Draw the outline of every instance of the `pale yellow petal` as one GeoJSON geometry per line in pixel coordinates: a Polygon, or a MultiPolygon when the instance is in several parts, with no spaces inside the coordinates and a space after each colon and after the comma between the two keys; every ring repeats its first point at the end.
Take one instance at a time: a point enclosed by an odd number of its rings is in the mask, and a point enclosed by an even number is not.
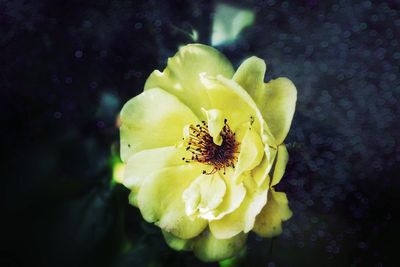
{"type": "Polygon", "coordinates": [[[207,224],[206,220],[188,217],[185,212],[185,204],[182,197],[183,192],[188,188],[195,178],[201,174],[202,169],[194,164],[188,164],[179,166],[161,169],[146,177],[141,186],[137,198],[138,206],[145,220],[149,222],[154,222],[162,229],[169,232],[178,237],[184,239],[188,239],[196,236],[203,231],[207,224]]]}
{"type": "Polygon", "coordinates": [[[264,78],[266,70],[266,66],[265,61],[257,57],[253,56],[244,61],[239,67],[233,76],[233,80],[237,82],[241,87],[245,89],[257,104],[259,104],[257,100],[261,99],[256,95],[262,93],[264,86],[264,78]]]}
{"type": "Polygon", "coordinates": [[[288,78],[278,78],[265,84],[265,87],[262,94],[258,94],[257,102],[260,109],[270,130],[275,138],[275,145],[279,145],[283,142],[287,135],[293,118],[297,97],[297,90],[293,83],[288,78]]]}
{"type": "Polygon", "coordinates": [[[287,198],[285,193],[281,192],[275,192],[275,190],[271,188],[268,195],[268,199],[267,203],[260,213],[256,218],[256,221],[254,225],[253,231],[259,235],[263,237],[273,237],[281,234],[282,230],[282,222],[288,220],[292,216],[292,212],[289,207],[287,198]]]}
{"type": "Polygon", "coordinates": [[[218,207],[218,206],[222,201],[225,194],[226,188],[225,183],[218,173],[211,175],[202,175],[202,181],[200,184],[201,200],[199,206],[200,215],[213,210],[218,207]]]}
{"type": "Polygon", "coordinates": [[[138,188],[136,189],[131,190],[130,194],[129,192],[128,200],[130,204],[136,207],[138,207],[137,198],[138,188]]]}
{"type": "Polygon", "coordinates": [[[271,184],[271,186],[274,186],[279,183],[283,176],[285,172],[286,167],[289,157],[287,149],[285,144],[282,144],[278,146],[276,163],[275,163],[271,184]]]}
{"type": "Polygon", "coordinates": [[[146,176],[150,175],[152,172],[157,171],[163,168],[181,165],[186,163],[181,159],[190,156],[190,153],[183,148],[178,148],[174,146],[168,146],[170,147],[165,147],[141,151],[131,156],[127,162],[124,174],[123,184],[128,188],[132,190],[138,189],[146,176]]]}
{"type": "Polygon", "coordinates": [[[276,151],[278,151],[274,148],[269,147],[265,147],[265,152],[262,160],[259,165],[252,170],[252,175],[254,180],[258,186],[262,186],[260,185],[263,184],[266,179],[269,179],[269,175],[268,175],[273,165],[276,155],[276,151]]]}
{"type": "Polygon", "coordinates": [[[185,125],[199,121],[193,113],[188,107],[183,104],[174,96],[160,89],[152,89],[146,91],[127,102],[124,106],[120,114],[121,122],[120,132],[121,138],[121,159],[125,162],[135,153],[143,150],[175,145],[182,137],[182,130],[185,125]]]}
{"type": "Polygon", "coordinates": [[[286,78],[279,78],[264,84],[264,77],[266,69],[265,63],[262,59],[255,57],[250,57],[242,63],[234,75],[233,79],[246,90],[253,99],[259,108],[272,134],[276,138],[274,145],[277,146],[283,142],[289,130],[294,113],[297,96],[297,90],[291,81],[286,78]]]}
{"type": "Polygon", "coordinates": [[[247,235],[242,233],[228,239],[217,239],[207,229],[197,237],[190,239],[183,239],[179,238],[168,232],[163,231],[163,235],[168,245],[172,248],[176,250],[181,251],[193,250],[195,255],[201,260],[207,262],[214,262],[226,259],[234,256],[240,252],[245,246],[247,235]]]}
{"type": "Polygon", "coordinates": [[[221,76],[217,76],[216,78],[212,77],[203,77],[204,82],[213,108],[221,110],[226,117],[229,126],[234,130],[243,124],[251,122],[253,127],[259,131],[261,130],[262,118],[258,110],[256,105],[251,98],[238,84],[231,80],[225,78],[221,76]]]}
{"type": "Polygon", "coordinates": [[[202,110],[206,113],[207,120],[209,133],[213,139],[214,143],[218,145],[221,145],[223,140],[220,134],[221,131],[224,125],[224,119],[225,119],[224,115],[221,110],[216,109],[204,110],[206,109],[202,110]]]}
{"type": "Polygon", "coordinates": [[[242,232],[247,233],[253,228],[256,216],[260,213],[262,209],[265,205],[267,201],[268,189],[269,185],[269,181],[266,180],[260,188],[249,174],[244,179],[246,187],[247,192],[245,198],[239,207],[231,213],[226,215],[222,218],[220,220],[216,220],[209,222],[210,230],[216,238],[230,238],[242,232]]]}
{"type": "Polygon", "coordinates": [[[200,237],[195,240],[193,249],[196,256],[201,260],[207,262],[211,262],[218,261],[232,257],[237,254],[244,248],[247,236],[246,234],[239,234],[231,238],[227,239],[218,239],[213,236],[209,231],[205,231],[200,237]]]}
{"type": "Polygon", "coordinates": [[[220,176],[219,173],[216,173],[211,175],[203,174],[196,178],[184,192],[183,195],[183,199],[185,203],[185,210],[187,215],[190,216],[194,214],[198,211],[200,217],[207,219],[207,214],[215,209],[222,202],[226,189],[225,183],[220,176]]]}
{"type": "Polygon", "coordinates": [[[201,200],[201,195],[199,183],[198,179],[194,180],[189,186],[183,193],[182,197],[185,204],[185,212],[187,216],[191,216],[197,213],[198,212],[198,208],[201,200]]]}
{"type": "Polygon", "coordinates": [[[226,175],[222,175],[226,186],[226,191],[222,202],[215,210],[208,214],[208,220],[217,220],[232,212],[239,207],[246,195],[246,191],[245,186],[241,183],[236,183],[233,174],[233,172],[230,168],[226,170],[226,175]]]}
{"type": "Polygon", "coordinates": [[[203,115],[200,108],[210,109],[210,104],[207,93],[205,92],[203,84],[200,81],[200,75],[207,75],[214,76],[221,75],[227,78],[232,78],[234,71],[232,66],[225,56],[212,47],[199,44],[190,44],[181,48],[173,57],[169,58],[167,66],[163,72],[155,71],[150,75],[145,84],[145,90],[158,87],[163,89],[178,97],[184,103],[193,110],[200,119],[203,115]]]}
{"type": "Polygon", "coordinates": [[[241,141],[239,155],[237,165],[235,171],[234,177],[236,178],[236,181],[240,181],[238,179],[242,173],[246,171],[251,170],[259,164],[263,157],[264,153],[264,144],[263,144],[259,134],[253,129],[249,126],[247,130],[245,135],[241,141]]]}
{"type": "Polygon", "coordinates": [[[188,251],[193,249],[193,239],[181,239],[166,231],[162,230],[162,234],[163,234],[165,240],[169,247],[178,251],[188,251]]]}

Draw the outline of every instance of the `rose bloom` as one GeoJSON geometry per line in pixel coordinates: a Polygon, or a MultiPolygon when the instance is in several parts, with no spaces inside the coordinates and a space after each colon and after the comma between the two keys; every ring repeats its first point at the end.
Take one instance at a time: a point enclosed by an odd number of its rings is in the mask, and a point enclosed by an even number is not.
{"type": "Polygon", "coordinates": [[[261,58],[251,57],[244,61],[235,72],[229,61],[214,48],[199,44],[191,44],[180,48],[177,54],[171,58],[163,72],[156,70],[150,75],[145,84],[144,92],[128,101],[120,112],[121,158],[125,164],[123,184],[131,190],[130,203],[139,208],[145,220],[160,227],[169,246],[177,250],[193,250],[196,256],[204,261],[216,261],[232,257],[244,247],[247,235],[251,230],[263,237],[274,237],[282,232],[281,223],[292,216],[285,193],[275,191],[274,186],[279,183],[284,173],[288,159],[288,154],[284,141],[289,130],[295,109],[297,94],[296,88],[288,78],[279,78],[264,84],[266,65],[261,58]]]}

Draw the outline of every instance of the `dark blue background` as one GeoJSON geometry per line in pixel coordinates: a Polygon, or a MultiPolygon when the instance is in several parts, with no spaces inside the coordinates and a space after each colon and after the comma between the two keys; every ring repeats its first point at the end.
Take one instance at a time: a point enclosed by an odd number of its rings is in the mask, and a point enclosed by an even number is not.
{"type": "MultiPolygon", "coordinates": [[[[164,69],[167,58],[175,53],[179,45],[191,42],[186,32],[197,29],[202,43],[209,44],[215,1],[16,1],[0,1],[0,73],[2,132],[1,239],[0,266],[204,266],[192,254],[175,252],[166,246],[158,229],[144,222],[138,210],[127,203],[128,190],[111,182],[111,166],[109,161],[113,146],[116,151],[119,137],[115,119],[124,102],[141,92],[146,78],[153,69],[164,69]]],[[[286,75],[296,84],[298,91],[297,109],[288,139],[290,159],[286,175],[277,188],[286,192],[295,215],[284,226],[284,234],[272,240],[262,240],[251,234],[246,255],[240,259],[240,266],[395,266],[398,251],[400,143],[399,122],[400,4],[396,1],[254,1],[230,1],[229,3],[255,11],[255,24],[244,31],[236,42],[219,48],[237,67],[246,56],[257,55],[267,61],[267,80],[286,75]]]]}

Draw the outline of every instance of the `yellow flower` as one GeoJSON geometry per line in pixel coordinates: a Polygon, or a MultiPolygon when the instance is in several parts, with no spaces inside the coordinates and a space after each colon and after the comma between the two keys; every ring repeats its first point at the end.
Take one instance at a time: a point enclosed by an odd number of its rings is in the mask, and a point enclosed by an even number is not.
{"type": "Polygon", "coordinates": [[[228,60],[214,48],[199,44],[190,44],[181,48],[176,55],[168,60],[168,64],[163,72],[156,70],[148,78],[143,92],[126,103],[121,112],[121,158],[126,165],[123,184],[131,190],[130,202],[139,208],[145,220],[160,227],[169,246],[178,250],[192,250],[202,261],[217,261],[233,256],[243,248],[249,230],[263,237],[271,237],[282,233],[281,223],[292,216],[285,193],[275,191],[274,186],[279,183],[284,173],[288,159],[288,153],[284,142],[294,114],[297,92],[292,82],[286,78],[279,78],[264,84],[266,65],[260,58],[250,57],[242,63],[236,73],[228,60]]]}

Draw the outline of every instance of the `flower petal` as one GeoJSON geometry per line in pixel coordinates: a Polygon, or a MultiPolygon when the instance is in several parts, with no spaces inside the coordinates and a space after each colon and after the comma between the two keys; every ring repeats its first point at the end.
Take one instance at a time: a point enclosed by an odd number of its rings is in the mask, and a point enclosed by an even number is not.
{"type": "MultiPolygon", "coordinates": [[[[184,164],[184,162],[181,158],[191,156],[185,149],[172,146],[166,147],[147,150],[144,150],[134,154],[128,159],[124,173],[123,184],[132,191],[131,194],[137,194],[140,186],[146,177],[155,171],[168,167],[176,166],[184,164]]],[[[133,204],[137,203],[136,202],[136,197],[132,195],[130,197],[133,204]]]]}
{"type": "Polygon", "coordinates": [[[162,169],[157,171],[146,177],[142,184],[137,197],[138,206],[145,220],[149,222],[154,222],[161,228],[180,238],[186,239],[194,237],[204,230],[207,224],[205,220],[190,217],[185,214],[185,204],[182,198],[183,193],[193,180],[201,174],[201,168],[193,164],[188,164],[162,169]]]}
{"type": "Polygon", "coordinates": [[[120,114],[121,122],[120,132],[121,136],[121,158],[125,163],[129,158],[133,154],[143,150],[174,145],[182,138],[182,130],[185,125],[199,121],[193,113],[188,107],[183,104],[174,96],[160,89],[152,89],[144,92],[127,102],[124,106],[120,114]]]}
{"type": "Polygon", "coordinates": [[[222,202],[212,213],[208,214],[208,220],[217,220],[232,212],[239,207],[244,198],[246,194],[246,190],[243,183],[236,183],[233,175],[233,171],[230,168],[226,170],[226,175],[222,176],[225,182],[226,187],[226,191],[222,202]]]}
{"type": "Polygon", "coordinates": [[[168,232],[163,231],[163,235],[168,245],[172,248],[176,250],[181,251],[193,250],[196,256],[201,260],[207,262],[211,262],[223,260],[234,256],[238,253],[244,248],[247,237],[247,235],[242,233],[228,239],[219,239],[215,238],[209,230],[206,230],[198,236],[194,238],[190,239],[183,239],[179,238],[168,232]]]}
{"type": "Polygon", "coordinates": [[[218,261],[232,257],[239,253],[244,246],[246,241],[247,235],[245,234],[239,234],[231,238],[227,239],[218,239],[213,236],[209,231],[205,231],[195,242],[193,247],[194,253],[200,260],[207,262],[218,261]]]}
{"type": "Polygon", "coordinates": [[[296,88],[290,80],[286,78],[279,78],[264,84],[264,77],[266,69],[265,63],[262,59],[255,57],[251,57],[242,63],[234,75],[233,80],[246,90],[253,99],[259,108],[269,128],[276,140],[275,145],[277,146],[283,142],[289,130],[294,113],[297,96],[297,92],[296,88]]]}
{"type": "Polygon", "coordinates": [[[256,105],[248,94],[235,82],[219,75],[217,78],[204,76],[202,80],[205,86],[213,108],[221,110],[228,121],[228,123],[232,130],[236,130],[240,126],[245,123],[254,122],[254,126],[258,131],[260,128],[262,118],[256,105]]]}
{"type": "Polygon", "coordinates": [[[224,125],[224,118],[225,118],[223,114],[220,110],[216,109],[207,110],[203,109],[206,115],[208,122],[208,127],[209,133],[212,137],[215,144],[220,145],[222,144],[222,138],[220,134],[221,131],[224,125]]]}
{"type": "Polygon", "coordinates": [[[257,57],[253,56],[244,61],[239,67],[233,76],[233,80],[237,82],[240,86],[246,90],[256,103],[258,105],[258,101],[260,98],[256,95],[262,93],[264,86],[264,79],[266,70],[266,66],[265,61],[257,57]]]}
{"type": "Polygon", "coordinates": [[[200,189],[202,198],[199,207],[200,213],[206,213],[210,211],[215,209],[222,201],[226,190],[226,186],[224,182],[220,177],[219,173],[215,173],[214,175],[203,175],[203,180],[200,185],[200,189]]]}
{"type": "Polygon", "coordinates": [[[273,163],[275,159],[277,150],[274,148],[269,147],[265,147],[265,152],[262,160],[260,164],[252,170],[252,175],[254,180],[258,186],[261,186],[267,178],[269,179],[268,175],[273,165],[273,163]]]}
{"type": "Polygon", "coordinates": [[[252,128],[248,128],[241,142],[240,147],[240,151],[236,168],[235,167],[235,172],[234,176],[237,180],[244,171],[250,170],[257,166],[263,158],[264,150],[264,145],[259,135],[252,128]]]}
{"type": "Polygon", "coordinates": [[[245,198],[239,207],[231,213],[225,216],[219,220],[216,220],[209,222],[210,231],[212,232],[215,237],[223,239],[226,238],[230,238],[242,232],[246,233],[250,231],[253,227],[255,222],[256,216],[260,213],[262,209],[265,205],[267,201],[267,198],[269,183],[267,179],[260,188],[253,180],[253,178],[248,174],[244,179],[246,187],[247,193],[245,198]]]}
{"type": "Polygon", "coordinates": [[[199,209],[199,216],[207,220],[207,214],[216,208],[222,201],[225,193],[226,187],[224,181],[220,177],[219,173],[216,173],[212,175],[203,174],[196,178],[184,192],[183,195],[183,199],[185,203],[185,207],[186,213],[189,216],[193,215],[199,209]]]}
{"type": "Polygon", "coordinates": [[[279,183],[283,176],[285,172],[286,167],[289,157],[287,149],[285,144],[282,144],[278,146],[277,153],[277,159],[274,167],[274,171],[271,183],[271,186],[274,186],[279,183]]]}
{"type": "Polygon", "coordinates": [[[192,250],[193,244],[193,240],[191,239],[181,239],[166,231],[162,230],[162,234],[163,234],[165,240],[169,247],[178,251],[187,251],[192,250]]]}
{"type": "Polygon", "coordinates": [[[223,54],[211,47],[199,44],[189,44],[179,49],[178,53],[168,60],[167,66],[162,73],[157,70],[152,73],[147,80],[145,86],[145,90],[158,87],[163,89],[178,97],[184,103],[193,110],[200,119],[202,115],[201,108],[210,108],[208,96],[204,89],[203,85],[200,81],[200,74],[205,74],[213,76],[222,75],[227,78],[231,78],[234,72],[233,67],[223,54]]]}
{"type": "Polygon", "coordinates": [[[292,216],[292,212],[289,207],[287,198],[285,193],[281,192],[277,192],[272,188],[271,188],[268,195],[268,199],[267,203],[260,213],[256,218],[256,221],[253,230],[255,232],[259,235],[263,237],[273,237],[281,234],[282,230],[282,222],[288,220],[292,216]]]}
{"type": "Polygon", "coordinates": [[[266,121],[268,126],[276,140],[276,145],[280,145],[286,137],[290,127],[294,114],[297,97],[297,91],[295,86],[289,79],[281,77],[266,83],[262,94],[258,94],[258,99],[259,107],[266,121]]]}
{"type": "Polygon", "coordinates": [[[136,190],[132,190],[129,194],[128,199],[129,203],[134,206],[137,207],[138,207],[137,199],[137,195],[138,191],[136,190]]]}

